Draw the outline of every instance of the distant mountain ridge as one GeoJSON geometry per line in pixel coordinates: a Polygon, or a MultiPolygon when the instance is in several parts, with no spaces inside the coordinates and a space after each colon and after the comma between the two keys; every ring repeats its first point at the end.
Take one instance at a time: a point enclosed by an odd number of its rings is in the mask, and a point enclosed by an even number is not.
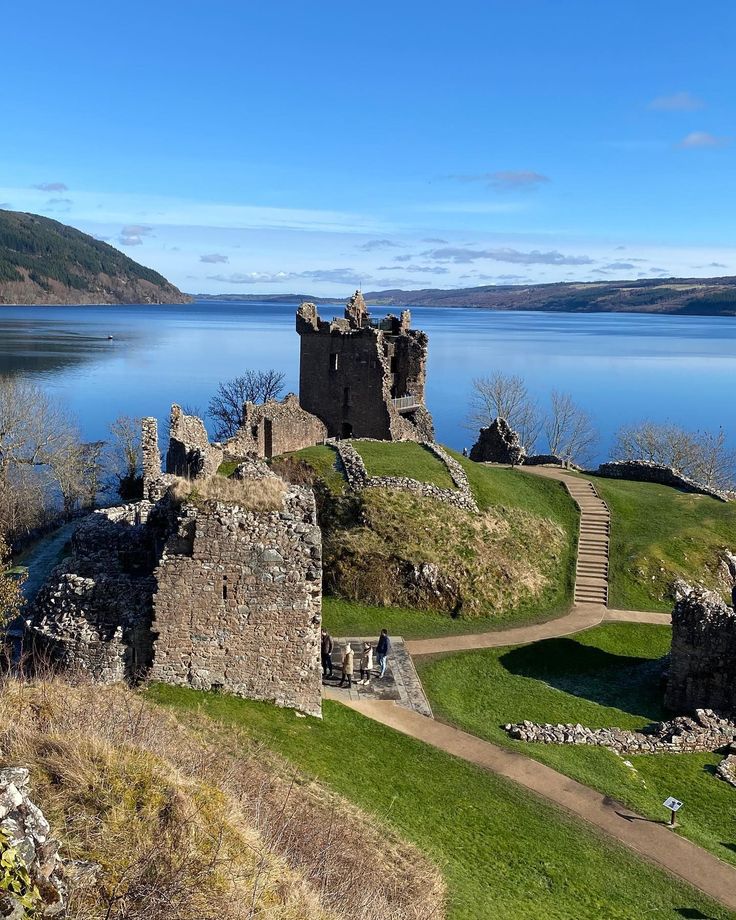
{"type": "Polygon", "coordinates": [[[0,304],[98,304],[177,303],[189,302],[191,297],[183,293],[158,273],[137,263],[110,245],[78,230],[54,220],[30,213],[0,210],[0,304]]]}
{"type": "MultiPolygon", "coordinates": [[[[646,279],[634,281],[570,282],[527,285],[495,285],[446,290],[437,289],[372,291],[364,293],[367,303],[378,306],[470,307],[479,309],[589,313],[597,312],[658,313],[662,314],[736,316],[736,276],[714,278],[668,279],[646,279]]],[[[330,298],[291,294],[235,295],[197,295],[197,299],[299,303],[304,299],[324,303],[342,303],[346,298],[330,298]]]]}

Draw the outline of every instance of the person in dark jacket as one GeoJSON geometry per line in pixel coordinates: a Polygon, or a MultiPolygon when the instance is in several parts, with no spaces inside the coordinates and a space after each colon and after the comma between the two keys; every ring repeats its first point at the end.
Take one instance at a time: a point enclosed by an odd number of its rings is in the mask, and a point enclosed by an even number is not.
{"type": "Polygon", "coordinates": [[[391,646],[390,640],[386,629],[383,629],[377,642],[376,651],[377,659],[380,670],[379,679],[384,677],[387,661],[391,646]]]}
{"type": "Polygon", "coordinates": [[[333,674],[332,654],[333,650],[333,641],[328,631],[323,629],[321,633],[321,661],[323,674],[323,678],[331,678],[333,674]]]}
{"type": "Polygon", "coordinates": [[[734,584],[731,594],[732,603],[732,607],[736,610],[736,584],[734,584]]]}

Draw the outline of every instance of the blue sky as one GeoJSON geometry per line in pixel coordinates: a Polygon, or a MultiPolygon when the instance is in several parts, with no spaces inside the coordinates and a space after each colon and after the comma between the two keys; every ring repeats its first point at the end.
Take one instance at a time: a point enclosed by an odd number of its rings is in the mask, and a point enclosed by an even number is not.
{"type": "Polygon", "coordinates": [[[730,0],[695,5],[678,0],[604,3],[561,0],[352,3],[329,0],[88,2],[7,3],[2,20],[2,59],[5,82],[0,129],[0,206],[43,213],[99,236],[191,292],[300,292],[341,296],[359,284],[366,290],[643,277],[736,274],[736,84],[733,51],[736,5],[730,0]]]}

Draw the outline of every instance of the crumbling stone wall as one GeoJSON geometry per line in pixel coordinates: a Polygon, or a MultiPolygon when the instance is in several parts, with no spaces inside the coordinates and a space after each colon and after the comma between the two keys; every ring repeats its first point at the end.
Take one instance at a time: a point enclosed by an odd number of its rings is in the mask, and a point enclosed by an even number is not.
{"type": "MultiPolygon", "coordinates": [[[[234,504],[213,502],[176,504],[167,496],[158,503],[142,502],[94,513],[81,522],[73,539],[72,554],[57,567],[37,596],[30,627],[31,636],[64,666],[89,672],[94,679],[105,682],[132,681],[145,677],[200,688],[220,688],[246,697],[271,701],[316,715],[320,713],[321,682],[318,650],[321,618],[321,538],[312,491],[294,487],[285,492],[282,507],[276,511],[248,511],[234,504]]],[[[243,479],[272,475],[253,460],[238,470],[243,479]]]]}
{"type": "Polygon", "coordinates": [[[400,318],[390,316],[379,322],[371,321],[361,293],[357,292],[346,305],[345,318],[322,322],[314,304],[304,302],[297,312],[296,326],[301,342],[300,365],[300,403],[305,410],[319,417],[326,424],[329,437],[361,437],[388,440],[404,439],[434,440],[432,418],[425,406],[425,382],[428,339],[425,333],[410,328],[410,313],[404,310],[400,318]],[[395,400],[411,396],[406,405],[397,404],[395,400]]]}
{"type": "Polygon", "coordinates": [[[318,417],[301,408],[297,395],[290,393],[281,401],[269,401],[263,404],[245,403],[242,424],[237,434],[222,445],[226,459],[240,459],[250,455],[268,459],[323,442],[327,436],[327,427],[318,417]]]}
{"type": "Polygon", "coordinates": [[[507,724],[504,728],[512,738],[523,741],[550,744],[569,744],[607,747],[622,754],[642,754],[712,752],[736,742],[736,724],[707,709],[697,709],[693,717],[679,716],[672,720],[655,724],[651,728],[641,731],[624,730],[616,728],[591,729],[579,724],[557,724],[525,722],[514,724],[507,724]]]}
{"type": "MultiPolygon", "coordinates": [[[[13,767],[0,770],[0,829],[7,835],[10,846],[15,851],[17,860],[25,867],[32,882],[38,889],[39,897],[33,916],[40,918],[62,917],[66,915],[68,896],[64,880],[64,865],[59,855],[60,842],[52,837],[50,826],[43,813],[31,799],[30,790],[29,770],[23,767],[13,767]]],[[[21,920],[28,915],[15,891],[0,890],[0,916],[14,920],[21,920]]]]}
{"type": "Polygon", "coordinates": [[[672,646],[665,701],[668,708],[678,712],[686,712],[705,707],[724,713],[736,713],[736,612],[725,604],[720,596],[700,586],[693,587],[680,583],[676,588],[677,597],[672,616],[672,646]]]}
{"type": "Polygon", "coordinates": [[[167,473],[190,479],[208,478],[216,474],[224,456],[222,446],[210,444],[204,424],[199,417],[186,415],[179,405],[174,404],[171,408],[169,445],[166,460],[167,473]]]}
{"type": "Polygon", "coordinates": [[[81,521],[72,537],[72,552],[54,571],[35,599],[30,626],[31,637],[66,667],[88,671],[94,679],[107,682],[134,680],[150,666],[152,655],[152,638],[150,634],[151,600],[154,588],[153,572],[157,559],[157,544],[161,537],[160,525],[150,518],[154,505],[144,502],[97,511],[81,521]]]}
{"type": "Polygon", "coordinates": [[[515,466],[524,462],[525,450],[521,443],[518,433],[513,430],[504,418],[499,417],[494,419],[490,426],[481,428],[478,439],[471,449],[470,454],[470,459],[477,462],[486,462],[504,464],[515,466]]]}
{"type": "Polygon", "coordinates": [[[166,547],[155,574],[157,587],[154,603],[153,630],[156,635],[151,679],[203,689],[219,688],[249,698],[269,700],[319,716],[321,705],[321,686],[318,648],[321,618],[321,539],[312,492],[293,487],[286,494],[282,511],[256,512],[218,503],[186,507],[182,525],[166,547]]]}
{"type": "Polygon", "coordinates": [[[422,445],[432,452],[446,465],[457,490],[443,489],[431,483],[419,481],[409,477],[373,477],[369,475],[362,457],[349,441],[340,440],[331,442],[337,451],[349,485],[355,492],[368,488],[385,488],[412,492],[441,501],[447,504],[477,513],[479,510],[463,468],[438,445],[434,443],[426,443],[422,445]]]}
{"type": "Polygon", "coordinates": [[[598,467],[596,474],[603,477],[624,479],[668,485],[686,492],[706,495],[724,501],[730,501],[730,495],[694,481],[673,468],[642,460],[624,460],[604,463],[598,467]]]}

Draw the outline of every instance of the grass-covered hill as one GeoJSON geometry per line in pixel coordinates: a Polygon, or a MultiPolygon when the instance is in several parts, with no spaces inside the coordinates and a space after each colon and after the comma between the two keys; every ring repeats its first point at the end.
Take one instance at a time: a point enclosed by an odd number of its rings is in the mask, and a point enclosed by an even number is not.
{"type": "Polygon", "coordinates": [[[611,511],[610,580],[610,606],[626,609],[670,611],[673,603],[672,584],[678,577],[690,582],[700,582],[724,595],[729,602],[731,584],[722,562],[725,549],[736,553],[736,502],[722,502],[707,496],[685,493],[665,485],[590,477],[611,511]]]}
{"type": "Polygon", "coordinates": [[[158,273],[137,263],[110,245],[71,227],[45,217],[28,213],[0,210],[0,304],[180,303],[192,300],[158,273]]]}
{"type": "Polygon", "coordinates": [[[552,284],[518,285],[493,285],[451,290],[430,289],[409,291],[393,290],[365,293],[366,300],[371,304],[401,306],[461,306],[500,310],[534,310],[554,312],[616,312],[663,313],[689,315],[736,315],[736,277],[719,277],[715,278],[679,278],[597,282],[564,282],[552,284]]]}
{"type": "MultiPolygon", "coordinates": [[[[578,520],[576,508],[561,484],[513,470],[484,467],[454,455],[464,466],[481,515],[412,493],[372,487],[356,495],[348,489],[333,448],[323,445],[300,451],[275,465],[282,474],[316,486],[323,538],[327,619],[336,628],[335,614],[344,616],[342,626],[369,630],[380,618],[405,634],[493,628],[516,622],[549,618],[571,603],[578,520]],[[410,623],[387,617],[387,608],[407,612],[410,623]]],[[[443,463],[423,447],[411,442],[384,443],[356,440],[353,445],[363,458],[370,476],[405,476],[446,488],[454,486],[443,463]]]]}

